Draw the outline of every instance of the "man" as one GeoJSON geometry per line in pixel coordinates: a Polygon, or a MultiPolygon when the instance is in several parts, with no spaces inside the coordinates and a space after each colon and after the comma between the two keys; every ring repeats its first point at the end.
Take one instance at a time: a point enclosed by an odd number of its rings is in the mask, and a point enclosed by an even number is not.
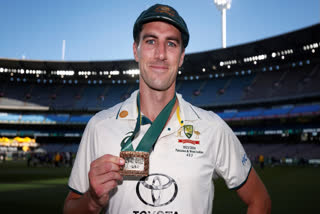
{"type": "Polygon", "coordinates": [[[240,143],[229,127],[216,114],[198,108],[183,100],[181,96],[175,92],[175,84],[178,69],[183,63],[185,52],[185,48],[188,44],[189,34],[186,24],[177,11],[169,6],[156,4],[145,11],[138,18],[135,23],[133,32],[134,38],[133,50],[135,59],[139,64],[140,74],[139,91],[135,91],[129,99],[109,109],[96,114],[89,122],[83,136],[69,181],[69,186],[71,190],[66,199],[64,209],[64,213],[99,213],[102,209],[109,213],[124,213],[128,214],[159,213],[186,214],[211,213],[214,191],[212,179],[219,175],[223,178],[230,189],[235,189],[240,197],[248,206],[248,213],[270,213],[271,205],[270,199],[263,184],[252,167],[240,143]],[[165,121],[165,125],[150,152],[148,177],[136,178],[120,175],[119,170],[125,164],[125,160],[119,157],[120,151],[128,145],[136,149],[140,146],[144,136],[171,102],[172,106],[165,121]],[[143,123],[143,121],[152,121],[152,125],[143,123]],[[133,142],[124,141],[129,138],[133,142]]]}

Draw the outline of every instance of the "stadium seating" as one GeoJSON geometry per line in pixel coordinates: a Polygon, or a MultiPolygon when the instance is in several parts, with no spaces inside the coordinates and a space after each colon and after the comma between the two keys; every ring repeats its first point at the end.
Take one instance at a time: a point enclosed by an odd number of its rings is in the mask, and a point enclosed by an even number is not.
{"type": "Polygon", "coordinates": [[[237,111],[228,111],[226,112],[217,112],[218,115],[223,119],[227,121],[227,120],[231,120],[237,113],[237,111]]]}
{"type": "Polygon", "coordinates": [[[74,116],[70,116],[69,122],[72,123],[82,123],[86,124],[90,119],[92,116],[93,115],[72,115],[74,116]]]}
{"type": "Polygon", "coordinates": [[[279,160],[283,158],[288,158],[286,157],[295,158],[303,158],[308,159],[319,158],[320,150],[320,146],[315,144],[281,144],[277,143],[269,144],[261,144],[257,143],[255,144],[244,144],[244,147],[249,156],[251,160],[254,160],[258,155],[262,155],[266,157],[273,157],[279,160]]]}
{"type": "MultiPolygon", "coordinates": [[[[316,129],[314,133],[308,135],[320,142],[318,127],[320,111],[320,58],[319,53],[320,23],[310,27],[282,35],[250,43],[223,49],[205,51],[186,55],[183,65],[179,70],[176,86],[176,91],[182,95],[184,99],[197,106],[216,112],[222,119],[226,120],[239,136],[249,133],[263,133],[267,127],[263,127],[265,121],[272,124],[272,129],[283,131],[286,136],[286,130],[291,129],[296,131],[298,142],[303,129],[316,129]],[[251,124],[250,128],[245,126],[251,124]]],[[[52,136],[64,138],[67,132],[76,141],[85,125],[96,112],[113,106],[129,97],[131,93],[139,87],[137,75],[126,71],[137,69],[137,64],[132,60],[90,62],[44,61],[0,59],[0,78],[2,83],[0,87],[0,130],[7,135],[21,133],[33,135],[44,136],[44,143],[52,136]],[[72,76],[58,74],[62,70],[71,70],[72,76]],[[34,71],[41,69],[39,75],[34,71]]],[[[292,149],[281,145],[270,146],[270,153],[292,149]]],[[[282,153],[277,156],[286,155],[282,153]]]]}
{"type": "Polygon", "coordinates": [[[69,114],[50,114],[46,116],[45,122],[52,123],[66,123],[69,119],[70,115],[69,117],[69,114]]]}
{"type": "Polygon", "coordinates": [[[19,121],[21,116],[20,115],[20,114],[3,113],[2,113],[0,113],[0,121],[3,122],[17,122],[19,121]]]}
{"type": "Polygon", "coordinates": [[[260,115],[265,118],[268,117],[284,117],[288,116],[288,114],[292,108],[292,106],[286,106],[282,107],[273,108],[265,110],[264,110],[262,114],[260,115]]]}
{"type": "Polygon", "coordinates": [[[306,105],[298,106],[294,107],[290,113],[290,115],[294,116],[301,115],[302,115],[319,114],[320,112],[320,104],[309,104],[311,105],[306,105]]]}
{"type": "Polygon", "coordinates": [[[25,115],[21,115],[21,117],[20,122],[31,123],[41,123],[45,121],[45,116],[43,115],[36,115],[32,114],[32,115],[27,114],[25,115]]]}
{"type": "MultiPolygon", "coordinates": [[[[257,103],[267,101],[275,101],[285,99],[318,96],[320,95],[320,65],[316,64],[304,64],[297,66],[283,67],[279,66],[271,70],[251,72],[250,74],[232,75],[217,78],[186,80],[178,80],[176,90],[183,95],[184,99],[200,107],[211,107],[227,105],[233,105],[249,103],[257,103]]],[[[138,83],[132,83],[86,84],[50,84],[36,83],[32,84],[24,83],[7,82],[1,87],[0,107],[21,106],[45,106],[51,109],[58,110],[91,110],[98,111],[112,106],[122,101],[130,95],[134,90],[138,89],[138,83]]]]}
{"type": "MultiPolygon", "coordinates": [[[[188,80],[190,81],[178,81],[177,84],[177,92],[182,94],[184,99],[190,102],[191,102],[195,99],[196,99],[195,95],[194,94],[193,95],[194,91],[199,90],[204,82],[199,80],[192,80],[194,81],[188,80]]],[[[200,92],[199,96],[203,97],[202,92],[200,92]]]]}

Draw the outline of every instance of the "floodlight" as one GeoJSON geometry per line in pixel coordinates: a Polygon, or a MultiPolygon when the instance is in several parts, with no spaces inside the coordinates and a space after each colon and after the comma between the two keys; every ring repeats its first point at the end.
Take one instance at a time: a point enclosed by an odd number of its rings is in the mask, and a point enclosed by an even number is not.
{"type": "Polygon", "coordinates": [[[65,49],[66,43],[65,42],[67,41],[63,40],[62,43],[62,61],[64,61],[65,55],[65,49]]]}
{"type": "Polygon", "coordinates": [[[225,48],[226,48],[226,10],[231,8],[231,4],[232,0],[214,0],[214,2],[217,8],[221,11],[222,17],[222,47],[225,48]]]}

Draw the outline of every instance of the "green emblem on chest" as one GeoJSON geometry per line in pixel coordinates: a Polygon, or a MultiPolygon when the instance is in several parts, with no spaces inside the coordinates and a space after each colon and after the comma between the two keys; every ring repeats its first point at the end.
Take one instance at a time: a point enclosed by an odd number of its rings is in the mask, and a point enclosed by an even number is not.
{"type": "Polygon", "coordinates": [[[190,139],[192,137],[193,133],[193,126],[191,125],[184,125],[184,132],[186,136],[190,139]]]}

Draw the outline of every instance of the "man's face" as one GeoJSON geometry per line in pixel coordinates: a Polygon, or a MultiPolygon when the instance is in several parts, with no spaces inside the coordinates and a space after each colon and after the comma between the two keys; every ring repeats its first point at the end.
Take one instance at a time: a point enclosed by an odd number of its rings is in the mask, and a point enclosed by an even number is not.
{"type": "Polygon", "coordinates": [[[140,86],[144,87],[146,86],[154,90],[160,91],[164,91],[175,86],[175,82],[178,70],[178,69],[183,63],[184,55],[185,55],[180,31],[172,25],[159,21],[151,22],[144,24],[139,38],[139,44],[134,43],[133,47],[135,60],[139,63],[140,75],[140,86]]]}

